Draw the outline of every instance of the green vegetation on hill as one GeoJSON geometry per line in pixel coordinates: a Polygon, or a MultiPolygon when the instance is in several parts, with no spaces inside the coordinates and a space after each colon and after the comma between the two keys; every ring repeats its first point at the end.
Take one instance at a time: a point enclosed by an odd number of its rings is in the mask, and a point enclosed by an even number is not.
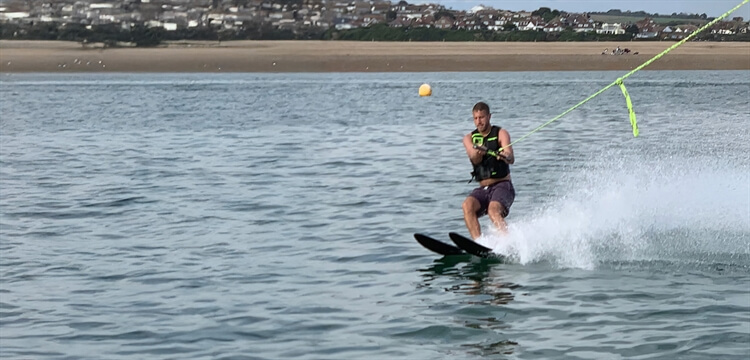
{"type": "Polygon", "coordinates": [[[268,23],[259,24],[251,23],[234,30],[219,30],[207,27],[180,29],[173,31],[168,31],[162,28],[140,25],[132,27],[128,30],[122,28],[116,24],[97,25],[90,28],[80,24],[70,24],[60,27],[52,23],[39,23],[32,26],[24,26],[8,23],[0,23],[0,39],[13,40],[51,40],[74,41],[84,43],[103,43],[108,46],[114,47],[122,43],[128,43],[138,47],[151,47],[160,45],[163,41],[174,40],[213,40],[218,41],[241,40],[301,40],[322,39],[324,31],[318,28],[311,28],[296,32],[274,28],[268,23]]]}
{"type": "Polygon", "coordinates": [[[561,12],[555,9],[556,10],[551,10],[550,8],[546,7],[542,7],[532,12],[532,16],[540,16],[547,23],[561,14],[561,12]]]}

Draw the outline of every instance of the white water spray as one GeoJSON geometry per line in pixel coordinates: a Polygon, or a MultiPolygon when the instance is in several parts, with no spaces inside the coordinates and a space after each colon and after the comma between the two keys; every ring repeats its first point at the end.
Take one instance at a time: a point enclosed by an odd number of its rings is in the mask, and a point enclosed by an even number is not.
{"type": "Polygon", "coordinates": [[[522,264],[543,261],[552,262],[561,267],[592,269],[601,262],[614,261],[726,261],[733,257],[750,255],[750,173],[748,163],[717,163],[716,159],[681,159],[670,157],[664,160],[653,159],[645,165],[643,159],[597,164],[561,181],[559,196],[533,213],[522,215],[510,221],[508,236],[488,235],[478,240],[499,253],[508,255],[522,264]]]}

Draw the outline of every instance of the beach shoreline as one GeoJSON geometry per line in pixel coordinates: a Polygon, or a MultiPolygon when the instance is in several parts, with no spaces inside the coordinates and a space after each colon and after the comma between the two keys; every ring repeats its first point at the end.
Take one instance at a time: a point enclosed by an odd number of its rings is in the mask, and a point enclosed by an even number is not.
{"type": "MultiPolygon", "coordinates": [[[[92,44],[58,41],[27,41],[1,40],[0,45],[0,73],[53,72],[337,72],[456,72],[479,71],[586,71],[631,70],[674,44],[674,42],[548,42],[540,43],[518,42],[372,42],[338,41],[175,41],[156,48],[105,48],[92,44]],[[601,54],[606,49],[610,52],[618,46],[623,49],[628,48],[631,53],[622,55],[601,54]]],[[[750,42],[687,42],[648,66],[644,70],[750,70],[750,42]]]]}

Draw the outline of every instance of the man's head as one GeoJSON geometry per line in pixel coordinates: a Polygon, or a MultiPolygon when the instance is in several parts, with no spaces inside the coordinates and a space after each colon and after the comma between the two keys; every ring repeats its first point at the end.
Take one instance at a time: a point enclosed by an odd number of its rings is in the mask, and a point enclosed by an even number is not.
{"type": "Polygon", "coordinates": [[[479,132],[484,133],[489,131],[491,126],[490,121],[491,115],[489,106],[483,102],[479,102],[474,105],[472,110],[474,123],[476,128],[479,132]]]}

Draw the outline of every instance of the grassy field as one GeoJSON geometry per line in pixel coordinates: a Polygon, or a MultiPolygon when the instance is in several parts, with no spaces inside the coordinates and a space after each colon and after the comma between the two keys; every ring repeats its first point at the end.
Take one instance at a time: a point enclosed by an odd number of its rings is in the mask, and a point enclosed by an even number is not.
{"type": "MultiPolygon", "coordinates": [[[[600,15],[592,14],[591,17],[594,21],[599,21],[607,23],[622,23],[620,24],[634,23],[642,20],[646,17],[640,16],[607,15],[600,15]]],[[[708,20],[694,19],[686,19],[662,17],[653,18],[654,22],[661,24],[675,23],[684,24],[691,24],[700,26],[706,23],[708,20]]]]}

